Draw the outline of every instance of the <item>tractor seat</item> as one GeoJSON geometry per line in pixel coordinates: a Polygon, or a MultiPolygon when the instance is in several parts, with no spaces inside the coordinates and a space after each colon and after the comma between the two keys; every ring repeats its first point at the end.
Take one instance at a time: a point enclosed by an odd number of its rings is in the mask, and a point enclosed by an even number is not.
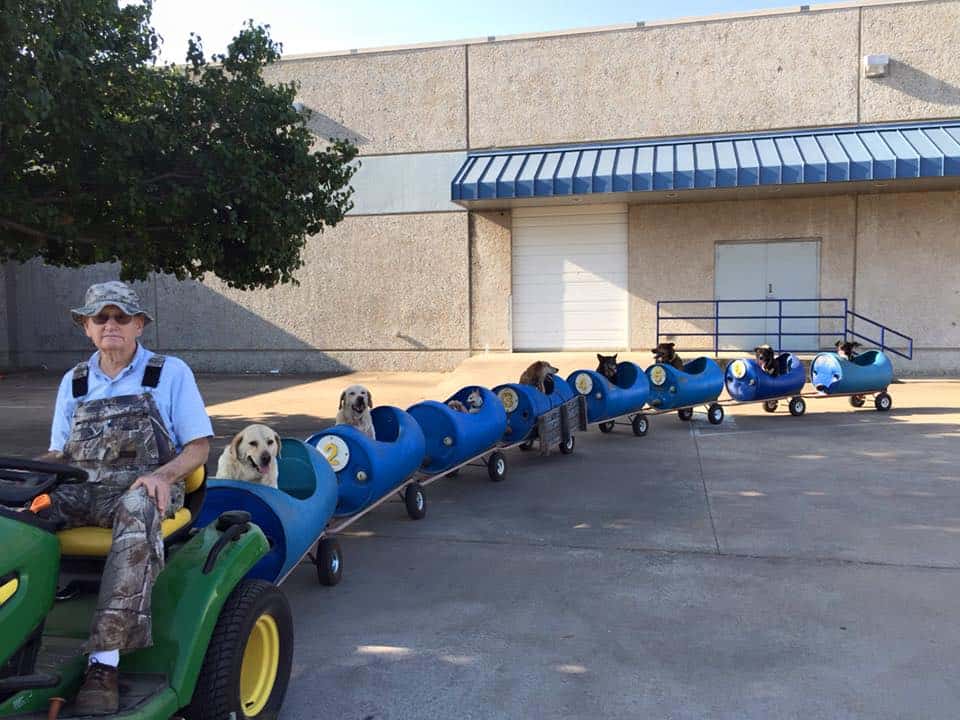
{"type": "MultiPolygon", "coordinates": [[[[112,529],[92,526],[85,526],[62,530],[57,533],[62,555],[73,557],[106,557],[109,553],[112,542],[112,529]]],[[[206,483],[205,467],[201,466],[185,478],[185,494],[184,507],[177,511],[174,517],[163,520],[161,527],[165,545],[182,536],[189,528],[192,520],[198,513],[203,500],[206,483]]]]}

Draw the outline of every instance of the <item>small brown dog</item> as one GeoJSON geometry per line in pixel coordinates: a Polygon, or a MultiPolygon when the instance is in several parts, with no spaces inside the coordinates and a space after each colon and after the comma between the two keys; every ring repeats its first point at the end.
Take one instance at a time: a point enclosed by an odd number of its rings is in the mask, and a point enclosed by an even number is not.
{"type": "Polygon", "coordinates": [[[684,368],[684,364],[681,358],[675,353],[675,343],[671,342],[661,342],[657,347],[652,349],[651,352],[654,356],[656,363],[668,365],[672,366],[677,369],[682,371],[684,368]]]}
{"type": "Polygon", "coordinates": [[[375,431],[370,410],[373,406],[372,396],[368,389],[361,385],[351,385],[341,393],[338,411],[335,421],[338,424],[350,425],[375,440],[375,431]]]}
{"type": "Polygon", "coordinates": [[[597,353],[598,365],[596,372],[600,374],[612,383],[616,382],[618,364],[617,359],[618,353],[611,356],[605,356],[597,353]]]}
{"type": "Polygon", "coordinates": [[[755,357],[763,372],[769,375],[774,376],[779,375],[779,370],[774,351],[768,344],[763,344],[755,348],[755,357]]]}
{"type": "Polygon", "coordinates": [[[842,357],[848,360],[852,360],[858,353],[857,348],[861,347],[861,343],[854,341],[845,341],[839,340],[835,342],[836,352],[842,357]]]}
{"type": "Polygon", "coordinates": [[[254,424],[246,427],[234,436],[230,443],[223,451],[218,460],[217,477],[256,483],[277,488],[278,468],[276,460],[280,450],[280,439],[277,433],[267,426],[260,424],[254,424]]]}
{"type": "Polygon", "coordinates": [[[519,379],[519,384],[524,384],[536,387],[542,392],[548,392],[548,386],[553,387],[551,376],[559,373],[559,370],[545,361],[537,361],[528,366],[519,379]]]}

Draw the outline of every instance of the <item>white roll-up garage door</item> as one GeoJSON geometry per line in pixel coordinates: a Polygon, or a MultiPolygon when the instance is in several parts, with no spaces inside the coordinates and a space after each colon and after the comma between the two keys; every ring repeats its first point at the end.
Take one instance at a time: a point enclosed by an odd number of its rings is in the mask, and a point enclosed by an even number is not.
{"type": "Polygon", "coordinates": [[[592,205],[580,207],[514,208],[512,215],[512,305],[513,345],[515,350],[625,349],[628,344],[628,218],[626,205],[592,205]]]}

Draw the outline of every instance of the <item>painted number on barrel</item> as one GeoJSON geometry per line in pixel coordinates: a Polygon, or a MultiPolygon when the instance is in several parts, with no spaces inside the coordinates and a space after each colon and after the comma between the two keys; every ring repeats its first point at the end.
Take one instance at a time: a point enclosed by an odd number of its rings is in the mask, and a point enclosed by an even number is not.
{"type": "Polygon", "coordinates": [[[507,413],[512,413],[518,407],[518,397],[516,391],[510,388],[503,388],[498,393],[498,397],[503,405],[507,413]]]}
{"type": "Polygon", "coordinates": [[[321,438],[317,444],[317,447],[334,470],[338,472],[348,465],[350,456],[349,448],[343,439],[337,436],[329,435],[321,438]]]}
{"type": "Polygon", "coordinates": [[[591,377],[587,373],[582,373],[576,376],[574,384],[577,391],[583,395],[587,395],[592,391],[593,385],[591,377]]]}

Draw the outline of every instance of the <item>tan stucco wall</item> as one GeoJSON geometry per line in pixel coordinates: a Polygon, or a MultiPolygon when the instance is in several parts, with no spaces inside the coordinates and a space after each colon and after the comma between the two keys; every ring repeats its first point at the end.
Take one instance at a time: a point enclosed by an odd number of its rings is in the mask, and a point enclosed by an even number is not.
{"type": "Polygon", "coordinates": [[[856,286],[856,306],[859,313],[913,336],[917,350],[914,364],[895,358],[895,365],[929,369],[952,367],[954,374],[960,361],[960,210],[960,191],[861,196],[859,208],[856,286]]]}
{"type": "Polygon", "coordinates": [[[343,56],[281,62],[267,69],[264,76],[270,81],[299,82],[298,100],[315,112],[308,125],[320,138],[347,136],[356,142],[362,154],[422,152],[462,149],[466,144],[465,49],[461,45],[446,48],[351,56],[343,56]]]}
{"type": "Polygon", "coordinates": [[[472,350],[509,350],[512,344],[510,323],[511,305],[512,268],[511,211],[471,212],[470,219],[471,304],[471,324],[472,350]]]}
{"type": "Polygon", "coordinates": [[[645,28],[627,31],[469,46],[470,147],[502,146],[752,130],[856,122],[858,9],[852,9],[645,28]]]}
{"type": "MultiPolygon", "coordinates": [[[[314,372],[349,369],[442,369],[454,367],[468,352],[469,293],[467,212],[349,218],[322,236],[311,238],[304,253],[305,266],[296,273],[301,285],[246,292],[230,289],[212,276],[205,283],[179,282],[169,276],[157,276],[135,286],[156,320],[144,335],[145,345],[189,359],[195,369],[228,372],[314,372]]],[[[90,349],[89,341],[69,321],[68,308],[79,305],[88,284],[116,277],[116,267],[103,265],[83,270],[65,270],[29,262],[18,276],[18,305],[26,310],[20,324],[27,366],[67,367],[90,349]]]]}
{"type": "MultiPolygon", "coordinates": [[[[650,349],[656,336],[656,301],[666,299],[701,299],[714,297],[715,244],[719,242],[747,240],[807,239],[820,240],[820,296],[845,297],[852,293],[854,258],[855,200],[850,195],[821,198],[631,206],[629,218],[630,343],[634,349],[650,349]]],[[[712,322],[674,323],[668,329],[677,332],[712,331],[712,322]]],[[[711,339],[682,338],[677,345],[706,348],[711,339]]],[[[697,311],[711,309],[697,307],[697,311]]]]}
{"type": "Polygon", "coordinates": [[[944,2],[873,7],[863,7],[862,12],[862,54],[887,53],[891,59],[889,77],[861,80],[861,121],[872,122],[960,116],[960,65],[957,61],[957,51],[960,46],[960,2],[949,0],[944,2]]]}

